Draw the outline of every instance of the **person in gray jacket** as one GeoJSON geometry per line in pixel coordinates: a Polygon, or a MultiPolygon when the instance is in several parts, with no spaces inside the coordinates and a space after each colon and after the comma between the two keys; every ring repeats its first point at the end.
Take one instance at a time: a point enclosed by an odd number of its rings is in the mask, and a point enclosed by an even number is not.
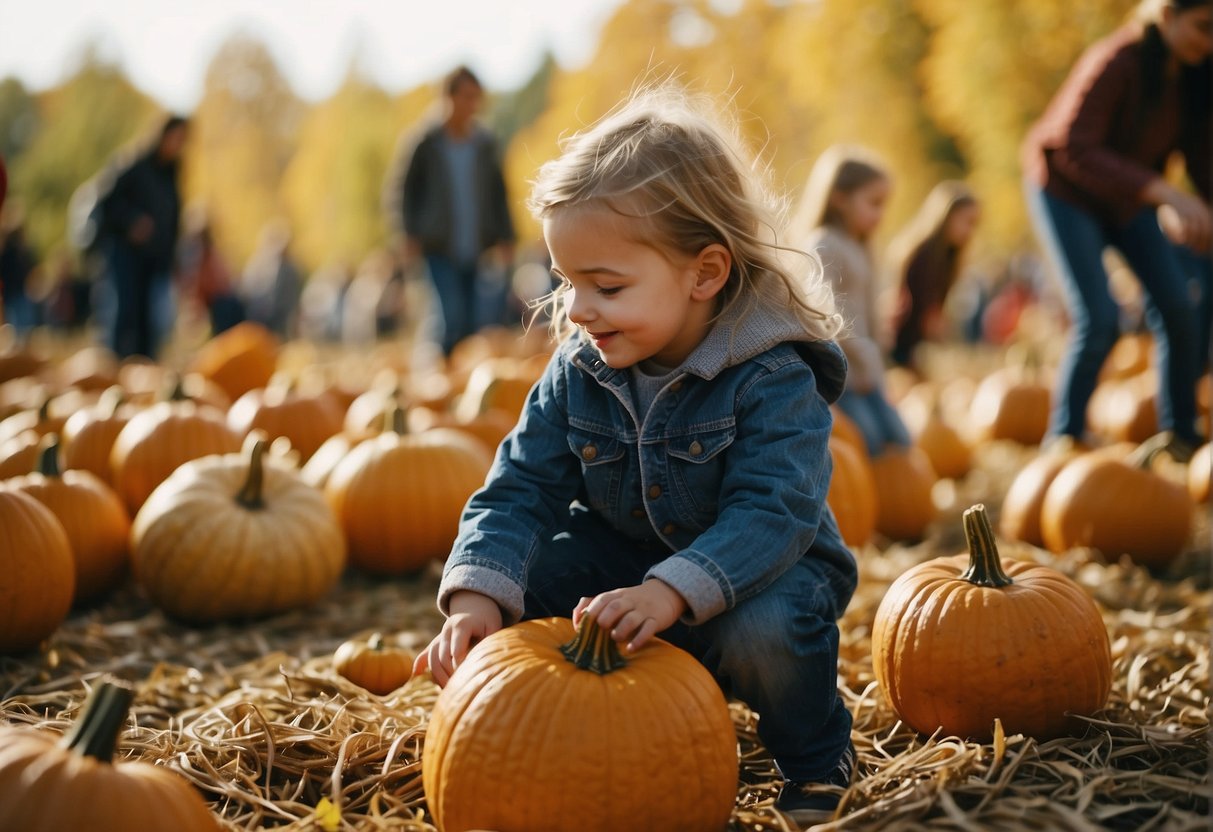
{"type": "Polygon", "coordinates": [[[441,346],[447,355],[458,341],[487,325],[503,323],[508,287],[504,274],[513,256],[514,228],[510,216],[507,193],[494,135],[475,120],[485,96],[479,79],[463,65],[448,75],[444,83],[445,115],[442,122],[426,129],[415,143],[404,142],[389,179],[388,208],[394,228],[403,236],[407,259],[424,258],[442,320],[441,346]]]}

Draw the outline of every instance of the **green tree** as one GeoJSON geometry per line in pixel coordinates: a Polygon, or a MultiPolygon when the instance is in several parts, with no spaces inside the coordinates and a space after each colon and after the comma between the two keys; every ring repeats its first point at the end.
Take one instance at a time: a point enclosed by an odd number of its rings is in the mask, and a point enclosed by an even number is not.
{"type": "Polygon", "coordinates": [[[37,100],[17,78],[6,78],[0,81],[0,155],[10,164],[23,152],[32,140],[38,128],[39,118],[37,100]]]}

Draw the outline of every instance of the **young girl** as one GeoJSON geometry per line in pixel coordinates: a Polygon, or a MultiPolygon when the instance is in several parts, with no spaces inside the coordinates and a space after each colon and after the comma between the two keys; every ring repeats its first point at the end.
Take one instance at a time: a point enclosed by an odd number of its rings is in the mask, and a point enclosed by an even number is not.
{"type": "Polygon", "coordinates": [[[449,619],[416,663],[442,686],[476,641],[522,618],[590,615],[629,651],[639,650],[656,634],[691,652],[713,673],[727,695],[744,700],[761,715],[759,734],[788,779],[777,804],[799,821],[829,816],[852,773],[851,718],[836,690],[837,625],[856,584],[856,565],[825,502],[830,476],[830,404],[842,390],[846,362],[832,338],[842,325],[814,260],[802,257],[796,272],[766,232],[774,226],[755,175],[729,135],[688,103],[679,89],[641,93],[612,115],[569,140],[559,158],[542,166],[531,198],[560,286],[554,312],[563,340],[529,398],[517,428],[502,443],[485,487],[470,499],[439,590],[439,606],[449,619]]]}
{"type": "Polygon", "coordinates": [[[1063,285],[1073,331],[1058,373],[1049,431],[1051,438],[1084,439],[1087,407],[1102,366],[1118,336],[1119,309],[1109,290],[1103,252],[1108,245],[1117,248],[1127,261],[1149,301],[1147,319],[1154,336],[1160,381],[1158,401],[1161,433],[1149,441],[1184,462],[1204,440],[1196,426],[1195,382],[1208,356],[1208,297],[1213,290],[1209,257],[1213,228],[1210,200],[1213,190],[1213,93],[1213,4],[1208,0],[1142,0],[1137,19],[1089,47],[1026,138],[1022,150],[1030,212],[1040,240],[1063,285]],[[1166,163],[1179,152],[1196,193],[1172,185],[1163,175],[1166,163]]]}
{"type": "Polygon", "coordinates": [[[892,359],[898,365],[915,368],[915,348],[924,340],[937,340],[942,336],[944,303],[960,272],[964,252],[972,238],[980,217],[980,205],[968,187],[960,181],[942,181],[933,188],[915,217],[891,245],[895,271],[902,281],[895,317],[892,359]]]}
{"type": "Polygon", "coordinates": [[[877,278],[869,243],[882,218],[892,182],[877,161],[861,148],[836,146],[824,152],[812,169],[794,224],[795,229],[811,229],[803,247],[818,252],[839,307],[851,330],[840,343],[849,364],[845,389],[838,401],[840,409],[856,423],[872,457],[881,454],[887,445],[908,446],[911,440],[903,421],[885,398],[883,353],[878,343],[877,278]]]}

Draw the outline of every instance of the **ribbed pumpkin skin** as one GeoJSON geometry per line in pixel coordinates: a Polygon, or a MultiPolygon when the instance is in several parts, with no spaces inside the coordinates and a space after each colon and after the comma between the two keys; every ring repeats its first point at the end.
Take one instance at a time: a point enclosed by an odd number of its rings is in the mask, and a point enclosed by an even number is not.
{"type": "Polygon", "coordinates": [[[934,413],[926,421],[922,429],[915,438],[915,443],[926,454],[936,475],[942,478],[957,479],[964,477],[972,469],[972,452],[957,431],[934,413]]]}
{"type": "Polygon", "coordinates": [[[468,498],[482,485],[492,461],[487,451],[473,438],[448,429],[435,429],[415,436],[386,432],[355,447],[331,473],[324,492],[349,542],[352,565],[379,574],[398,574],[416,571],[434,559],[445,559],[455,539],[461,512],[468,498]]]}
{"type": "Polygon", "coordinates": [[[736,797],[738,765],[735,733],[722,692],[707,671],[692,656],[658,639],[627,657],[628,666],[603,675],[574,666],[559,651],[576,634],[568,618],[528,621],[498,631],[477,645],[455,672],[438,699],[428,727],[422,757],[423,782],[429,811],[442,832],[479,829],[501,832],[619,832],[718,832],[726,827],[736,797]]]}
{"type": "Polygon", "coordinates": [[[279,388],[271,387],[264,390],[253,390],[240,397],[231,407],[227,415],[228,425],[242,437],[254,430],[261,430],[271,439],[285,436],[299,453],[302,461],[306,462],[329,438],[342,431],[343,415],[335,400],[323,393],[316,396],[305,396],[279,388]]]}
{"type": "Polygon", "coordinates": [[[1096,607],[1079,586],[1058,571],[1025,561],[1001,560],[1003,568],[1015,583],[1002,588],[976,586],[961,578],[969,563],[969,555],[933,559],[910,569],[892,584],[877,610],[872,636],[874,674],[891,706],[908,725],[926,735],[942,727],[945,734],[988,740],[997,717],[1008,734],[1021,732],[1041,740],[1062,734],[1070,727],[1064,712],[1090,714],[1104,705],[1111,687],[1111,664],[1107,631],[1096,607]]]}
{"type": "Polygon", "coordinates": [[[875,485],[868,461],[853,445],[835,436],[829,438],[829,448],[833,463],[833,469],[826,501],[833,512],[844,542],[850,546],[862,546],[870,540],[875,530],[878,509],[875,485]]]}
{"type": "Polygon", "coordinates": [[[136,514],[153,490],[183,463],[209,455],[233,453],[241,449],[241,438],[225,423],[223,414],[216,409],[189,402],[162,402],[135,415],[118,435],[111,453],[111,465],[114,487],[132,515],[136,514]]]}
{"type": "Polygon", "coordinates": [[[383,696],[397,689],[410,680],[415,657],[412,653],[397,643],[383,639],[378,633],[367,640],[351,639],[340,645],[334,654],[333,663],[335,671],[346,679],[376,695],[383,696]]]}
{"type": "Polygon", "coordinates": [[[1041,530],[1040,517],[1045,494],[1057,475],[1066,465],[1079,455],[1076,451],[1041,454],[1030,461],[1014,478],[1007,492],[1000,510],[999,529],[1001,535],[1007,539],[1026,542],[1036,546],[1044,546],[1041,530]]]}
{"type": "Polygon", "coordinates": [[[111,464],[111,456],[114,444],[118,436],[137,410],[128,406],[120,406],[113,414],[94,408],[77,411],[65,423],[62,435],[63,468],[88,471],[106,483],[112,483],[113,474],[111,464]]]}
{"type": "Polygon", "coordinates": [[[1051,393],[1048,387],[1033,378],[1021,368],[1007,368],[992,373],[981,382],[974,394],[971,410],[973,417],[972,427],[975,437],[980,441],[1004,439],[1027,445],[1038,445],[1047,431],[1051,401],[1051,393]]]}
{"type": "Polygon", "coordinates": [[[339,529],[320,492],[302,482],[295,471],[279,461],[264,460],[263,509],[249,509],[235,500],[248,478],[249,462],[245,453],[203,458],[183,465],[153,493],[134,520],[131,537],[131,561],[135,577],[155,603],[171,615],[194,623],[268,615],[310,604],[329,592],[345,565],[346,548],[339,529]]]}
{"type": "Polygon", "coordinates": [[[0,829],[24,832],[66,832],[70,830],[125,830],[143,832],[219,832],[222,828],[199,795],[182,777],[163,767],[140,762],[104,762],[60,747],[60,734],[30,728],[0,727],[0,829]]]}
{"type": "Polygon", "coordinates": [[[938,514],[930,494],[936,478],[925,452],[916,447],[898,449],[890,446],[885,452],[871,460],[871,467],[876,489],[877,518],[876,529],[892,540],[918,540],[938,514]]]}
{"type": "Polygon", "coordinates": [[[126,571],[130,524],[129,516],[121,501],[111,488],[87,471],[68,470],[57,476],[46,476],[38,472],[11,480],[4,485],[33,497],[45,506],[56,516],[66,533],[75,566],[75,601],[86,601],[95,598],[115,587],[126,571]]]}
{"type": "MultiPolygon", "coordinates": [[[[45,638],[52,634],[67,616],[75,590],[75,568],[67,535],[52,512],[32,497],[12,490],[0,490],[0,562],[3,566],[3,578],[0,582],[0,654],[20,651],[35,647],[45,638]]],[[[0,829],[20,829],[0,823],[0,829]]]]}
{"type": "Polygon", "coordinates": [[[1125,552],[1140,564],[1165,567],[1180,553],[1190,534],[1194,506],[1185,486],[1108,454],[1087,454],[1071,462],[1060,471],[1046,491],[1041,510],[1041,532],[1044,543],[1050,551],[1059,552],[1076,547],[1093,547],[1114,558],[1125,552]]]}

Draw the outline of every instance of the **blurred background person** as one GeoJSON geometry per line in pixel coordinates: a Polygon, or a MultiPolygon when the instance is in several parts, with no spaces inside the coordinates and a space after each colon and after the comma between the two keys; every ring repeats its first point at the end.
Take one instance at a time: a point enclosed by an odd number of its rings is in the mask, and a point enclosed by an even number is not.
{"type": "Polygon", "coordinates": [[[190,300],[198,311],[208,317],[211,336],[219,334],[244,320],[244,307],[235,290],[232,271],[226,259],[215,243],[210,219],[204,206],[194,204],[188,212],[185,236],[181,243],[178,261],[178,277],[182,295],[190,300]]]}
{"type": "Polygon", "coordinates": [[[893,314],[893,341],[891,356],[895,364],[918,371],[914,352],[923,341],[937,341],[944,338],[946,329],[945,303],[961,272],[963,256],[980,220],[980,203],[967,185],[959,181],[947,180],[937,184],[931,191],[914,217],[889,246],[894,278],[900,282],[893,314]]]}
{"type": "Polygon", "coordinates": [[[1147,0],[1139,5],[1137,19],[1088,48],[1023,142],[1027,200],[1037,236],[1062,283],[1071,324],[1069,341],[1058,372],[1049,435],[1081,442],[1085,436],[1087,407],[1103,364],[1119,335],[1119,306],[1110,291],[1104,251],[1111,246],[1121,254],[1145,292],[1146,320],[1154,336],[1160,383],[1158,403],[1160,433],[1152,440],[1182,462],[1188,459],[1202,439],[1196,427],[1195,384],[1208,343],[1196,310],[1207,304],[1210,239],[1213,232],[1209,201],[1213,180],[1213,141],[1210,124],[1213,107],[1213,4],[1208,0],[1147,0]],[[1197,194],[1171,184],[1163,174],[1169,159],[1178,150],[1197,194]],[[1200,257],[1179,254],[1177,247],[1185,247],[1200,257]]]}
{"type": "Polygon", "coordinates": [[[485,93],[479,79],[467,67],[460,66],[444,80],[444,116],[442,122],[427,128],[416,143],[403,146],[388,177],[387,203],[392,226],[403,234],[407,258],[423,257],[439,309],[441,349],[448,355],[456,342],[484,326],[503,322],[509,288],[508,274],[515,236],[496,140],[491,132],[477,122],[485,93]]]}
{"type": "Polygon", "coordinates": [[[262,324],[284,340],[289,340],[297,334],[300,301],[303,285],[302,276],[290,252],[292,233],[285,219],[276,219],[267,224],[260,232],[256,248],[245,267],[239,289],[248,319],[262,324]]]}
{"type": "Polygon", "coordinates": [[[14,202],[0,216],[0,300],[2,304],[3,316],[0,321],[11,323],[20,335],[26,335],[38,322],[37,306],[30,295],[31,283],[38,265],[36,255],[26,241],[24,216],[14,202]]]}
{"type": "Polygon", "coordinates": [[[99,200],[98,242],[104,252],[103,289],[100,302],[107,344],[120,358],[139,354],[155,360],[172,329],[174,315],[172,273],[181,217],[181,199],[178,182],[178,167],[188,134],[188,122],[183,116],[168,116],[147,148],[135,154],[126,164],[118,163],[112,174],[112,184],[103,188],[99,200]]]}

